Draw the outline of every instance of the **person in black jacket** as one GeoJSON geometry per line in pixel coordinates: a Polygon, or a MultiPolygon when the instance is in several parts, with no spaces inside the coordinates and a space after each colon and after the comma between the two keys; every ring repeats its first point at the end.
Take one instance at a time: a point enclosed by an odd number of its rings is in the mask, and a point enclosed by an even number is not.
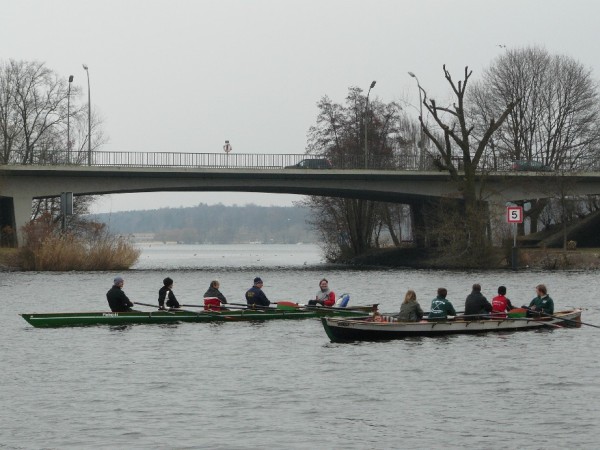
{"type": "Polygon", "coordinates": [[[168,277],[163,280],[163,287],[160,288],[159,293],[158,301],[159,305],[159,309],[164,310],[165,308],[165,299],[167,299],[166,306],[170,308],[180,308],[180,305],[175,296],[172,290],[174,281],[169,277],[168,277]]]}
{"type": "Polygon", "coordinates": [[[213,280],[210,284],[209,288],[208,289],[204,294],[204,298],[218,298],[222,304],[227,304],[227,301],[225,296],[219,291],[220,283],[218,280],[213,280]]]}
{"type": "Polygon", "coordinates": [[[465,320],[478,320],[482,318],[486,318],[492,310],[492,306],[486,297],[481,294],[481,288],[480,284],[474,284],[472,287],[472,292],[466,298],[464,315],[465,320]]]}
{"type": "Polygon", "coordinates": [[[248,306],[253,307],[256,305],[259,306],[267,307],[271,304],[267,297],[262,290],[263,284],[263,280],[259,277],[255,277],[253,286],[247,291],[245,295],[247,302],[248,306]]]}
{"type": "Polygon", "coordinates": [[[124,284],[124,280],[121,276],[114,277],[114,284],[111,289],[107,292],[106,296],[110,307],[112,312],[125,312],[132,311],[133,304],[125,294],[122,290],[124,284]]]}

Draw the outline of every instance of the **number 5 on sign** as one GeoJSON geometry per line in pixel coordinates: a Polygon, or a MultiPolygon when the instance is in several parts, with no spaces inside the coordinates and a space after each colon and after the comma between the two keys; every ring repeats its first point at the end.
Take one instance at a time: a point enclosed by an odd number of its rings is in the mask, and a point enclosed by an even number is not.
{"type": "Polygon", "coordinates": [[[507,207],[507,222],[510,223],[522,223],[523,221],[523,207],[519,206],[509,206],[511,207],[507,207]]]}

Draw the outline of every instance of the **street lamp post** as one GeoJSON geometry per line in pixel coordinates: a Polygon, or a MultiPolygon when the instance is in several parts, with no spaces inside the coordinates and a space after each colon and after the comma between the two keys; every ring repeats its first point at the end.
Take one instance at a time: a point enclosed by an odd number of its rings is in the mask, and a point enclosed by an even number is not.
{"type": "Polygon", "coordinates": [[[365,117],[364,121],[365,123],[365,169],[369,168],[368,167],[368,155],[369,157],[368,150],[368,110],[369,100],[370,90],[375,86],[376,82],[377,81],[372,81],[366,98],[365,117]]]}
{"type": "Polygon", "coordinates": [[[424,151],[424,145],[423,114],[422,105],[423,107],[422,93],[422,89],[419,82],[418,77],[412,72],[408,72],[409,76],[413,77],[416,80],[419,92],[420,119],[421,123],[420,132],[420,138],[419,147],[420,151],[419,160],[419,169],[421,169],[423,165],[424,151]]]}
{"type": "Polygon", "coordinates": [[[91,166],[91,104],[90,85],[89,72],[87,64],[83,64],[83,67],[86,72],[87,76],[88,88],[88,166],[91,166]]]}
{"type": "Polygon", "coordinates": [[[71,164],[71,151],[70,128],[70,96],[71,84],[75,76],[71,75],[70,74],[68,81],[68,92],[67,99],[68,103],[67,110],[67,164],[71,164]]]}

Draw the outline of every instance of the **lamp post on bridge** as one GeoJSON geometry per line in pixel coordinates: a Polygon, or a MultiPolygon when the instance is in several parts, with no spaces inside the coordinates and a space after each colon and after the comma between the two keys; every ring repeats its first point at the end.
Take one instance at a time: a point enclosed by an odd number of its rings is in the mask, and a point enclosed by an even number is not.
{"type": "Polygon", "coordinates": [[[88,66],[83,63],[83,67],[86,72],[87,76],[88,88],[88,166],[91,166],[91,106],[90,83],[88,66]]]}
{"type": "Polygon", "coordinates": [[[365,116],[364,120],[365,124],[365,164],[364,166],[366,170],[368,167],[368,155],[369,157],[368,148],[368,113],[369,97],[371,89],[375,86],[376,82],[377,81],[372,81],[366,98],[365,116]]]}
{"type": "Polygon", "coordinates": [[[419,82],[418,77],[414,73],[409,71],[407,74],[416,80],[419,92],[419,104],[420,108],[419,111],[421,124],[420,131],[420,138],[419,147],[420,151],[419,160],[419,169],[422,169],[423,164],[424,152],[424,137],[425,139],[423,128],[423,110],[422,89],[419,82]]]}
{"type": "Polygon", "coordinates": [[[71,164],[71,151],[70,128],[70,97],[71,83],[73,82],[74,76],[70,75],[68,79],[68,92],[67,99],[68,103],[67,110],[67,164],[71,164]]]}

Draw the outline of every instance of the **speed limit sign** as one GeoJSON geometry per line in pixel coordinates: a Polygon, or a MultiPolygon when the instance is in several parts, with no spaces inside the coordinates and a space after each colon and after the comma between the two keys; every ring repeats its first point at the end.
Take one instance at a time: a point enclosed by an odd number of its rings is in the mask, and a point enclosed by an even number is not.
{"type": "Polygon", "coordinates": [[[523,207],[521,206],[511,206],[507,207],[507,222],[510,223],[522,223],[523,221],[523,207]]]}

